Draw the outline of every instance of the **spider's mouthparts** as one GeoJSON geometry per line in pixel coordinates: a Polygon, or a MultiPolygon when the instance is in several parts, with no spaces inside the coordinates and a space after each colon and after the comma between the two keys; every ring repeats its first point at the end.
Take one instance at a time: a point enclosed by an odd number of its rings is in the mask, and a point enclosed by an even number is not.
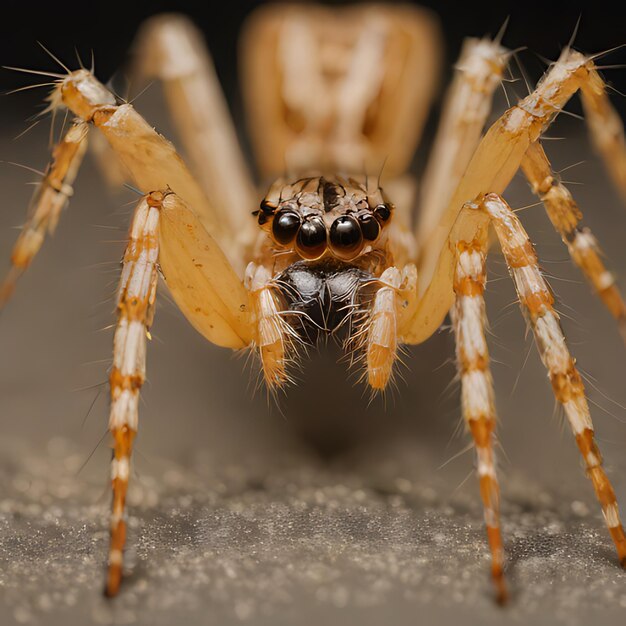
{"type": "Polygon", "coordinates": [[[274,282],[285,301],[285,310],[289,323],[304,341],[313,343],[323,334],[330,334],[337,337],[351,334],[352,323],[359,315],[367,310],[374,292],[371,274],[363,269],[331,259],[315,264],[304,261],[294,263],[279,275],[274,282]]]}

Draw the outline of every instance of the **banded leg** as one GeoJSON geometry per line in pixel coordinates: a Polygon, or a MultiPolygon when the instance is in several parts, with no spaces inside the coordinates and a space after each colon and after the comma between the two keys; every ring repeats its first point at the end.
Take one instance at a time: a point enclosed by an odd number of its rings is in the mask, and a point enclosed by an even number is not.
{"type": "Polygon", "coordinates": [[[483,198],[480,207],[490,216],[517,291],[522,309],[531,326],[541,358],[548,372],[556,399],[562,405],[585,463],[587,473],[592,483],[610,533],[616,547],[620,563],[626,568],[626,539],[620,518],[614,490],[602,466],[602,456],[594,438],[594,431],[582,380],[567,346],[557,315],[553,307],[554,299],[538,267],[536,254],[527,234],[515,214],[498,194],[489,194],[483,198]]]}
{"type": "Polygon", "coordinates": [[[454,300],[452,280],[455,244],[460,241],[472,241],[483,224],[484,215],[474,211],[474,216],[458,219],[461,208],[467,200],[479,197],[489,190],[502,194],[518,169],[528,149],[546,130],[574,93],[600,80],[592,59],[567,48],[537,85],[535,91],[504,113],[489,129],[478,146],[438,225],[430,235],[422,250],[419,267],[420,283],[415,306],[404,315],[400,331],[407,343],[420,343],[433,334],[440,325],[454,300]]]}
{"type": "Polygon", "coordinates": [[[221,220],[214,205],[207,197],[172,144],[156,132],[130,104],[118,104],[114,95],[87,70],[76,70],[60,80],[49,99],[58,107],[65,106],[81,119],[94,125],[104,136],[122,164],[128,171],[135,185],[144,193],[149,193],[156,189],[171,189],[190,205],[206,230],[219,242],[225,253],[230,255],[230,262],[243,271],[238,255],[232,254],[232,236],[221,220]]]}
{"type": "Polygon", "coordinates": [[[444,109],[423,180],[418,227],[418,245],[422,245],[437,225],[478,144],[492,106],[493,93],[500,84],[511,53],[501,46],[498,40],[469,38],[465,40],[461,54],[455,66],[454,79],[446,94],[444,109]]]}
{"type": "Polygon", "coordinates": [[[486,280],[486,241],[476,240],[470,243],[460,242],[457,246],[456,264],[454,279],[455,303],[451,311],[456,339],[457,366],[461,377],[463,418],[472,436],[476,450],[478,475],[489,544],[492,558],[492,576],[495,587],[497,600],[501,604],[507,600],[507,591],[504,579],[504,555],[500,525],[499,488],[497,479],[494,449],[496,418],[493,383],[489,363],[489,355],[485,336],[486,314],[483,294],[486,280]]]}
{"type": "Polygon", "coordinates": [[[379,279],[381,285],[374,297],[369,318],[367,322],[366,351],[367,379],[370,386],[375,390],[384,390],[390,380],[397,354],[398,344],[397,321],[398,293],[402,280],[401,272],[393,266],[385,270],[379,279]]]}
{"type": "Polygon", "coordinates": [[[114,440],[114,451],[111,467],[111,475],[113,495],[110,523],[110,544],[108,562],[108,572],[105,592],[108,597],[118,594],[122,576],[123,554],[126,537],[125,503],[130,472],[130,462],[133,442],[138,429],[138,411],[139,393],[145,379],[146,338],[153,320],[158,275],[157,271],[159,216],[163,194],[156,192],[143,197],[135,210],[128,244],[124,257],[117,304],[118,319],[114,337],[114,349],[113,364],[110,374],[110,392],[111,400],[109,428],[114,440]]]}
{"type": "Polygon", "coordinates": [[[135,67],[142,78],[158,78],[162,84],[168,108],[200,184],[240,248],[250,245],[255,235],[254,224],[249,218],[250,210],[255,204],[255,189],[237,138],[237,134],[215,71],[201,34],[189,19],[181,15],[166,14],[153,17],[146,21],[137,37],[135,54],[137,60],[135,67]]]}
{"type": "Polygon", "coordinates": [[[617,321],[623,338],[626,343],[626,305],[612,275],[606,268],[602,258],[602,253],[594,236],[588,228],[580,228],[579,224],[583,216],[577,204],[569,191],[560,181],[557,175],[553,172],[548,159],[540,143],[536,142],[529,147],[522,162],[521,167],[533,190],[541,199],[552,223],[566,245],[573,261],[581,270],[590,284],[604,304],[617,321]]]}
{"type": "Polygon", "coordinates": [[[276,292],[272,286],[270,271],[263,265],[250,263],[246,271],[245,285],[249,291],[256,322],[256,327],[254,343],[259,352],[264,376],[268,389],[273,391],[292,381],[287,370],[288,363],[295,352],[289,349],[292,342],[300,340],[293,328],[287,323],[281,315],[280,303],[276,292]]]}
{"type": "Polygon", "coordinates": [[[53,149],[53,160],[35,193],[26,222],[14,246],[11,257],[12,266],[4,281],[0,286],[0,309],[5,305],[13,293],[18,279],[28,267],[42,246],[46,233],[54,234],[61,212],[67,204],[73,192],[72,187],[86,149],[88,126],[80,121],[73,124],[62,139],[53,149]]]}
{"type": "Polygon", "coordinates": [[[590,79],[581,86],[582,103],[586,122],[590,131],[592,142],[603,159],[605,166],[622,197],[626,202],[626,142],[623,123],[619,115],[611,103],[606,92],[606,85],[596,70],[590,73],[590,79]]]}

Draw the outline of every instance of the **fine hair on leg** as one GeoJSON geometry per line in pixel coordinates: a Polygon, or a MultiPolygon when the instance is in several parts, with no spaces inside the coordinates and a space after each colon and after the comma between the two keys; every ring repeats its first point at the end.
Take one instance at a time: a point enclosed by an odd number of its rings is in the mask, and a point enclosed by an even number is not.
{"type": "Polygon", "coordinates": [[[457,244],[454,280],[455,301],[451,313],[456,340],[457,367],[460,375],[462,390],[461,395],[463,419],[472,437],[476,452],[478,475],[488,540],[491,552],[491,571],[498,604],[504,604],[508,596],[504,575],[504,552],[500,524],[500,497],[494,449],[496,417],[493,383],[485,331],[487,320],[483,293],[485,288],[487,244],[484,237],[470,242],[461,242],[457,244]]]}
{"type": "Polygon", "coordinates": [[[122,265],[122,271],[117,301],[118,318],[114,336],[113,364],[109,375],[111,400],[109,426],[114,442],[111,475],[113,495],[110,523],[110,543],[108,561],[108,570],[105,592],[107,596],[117,595],[121,583],[126,532],[125,505],[129,479],[132,448],[138,429],[138,412],[139,394],[145,378],[146,341],[153,320],[158,276],[157,263],[159,250],[158,239],[159,217],[163,194],[156,191],[142,198],[134,212],[129,239],[122,265]]]}
{"type": "Polygon", "coordinates": [[[38,185],[28,211],[27,219],[13,248],[11,259],[11,269],[0,286],[0,310],[4,306],[14,292],[17,281],[32,262],[44,242],[46,233],[53,234],[59,221],[62,210],[66,207],[73,192],[72,186],[76,177],[87,146],[88,125],[78,120],[70,128],[58,144],[54,146],[52,154],[53,158],[42,180],[38,185]]]}
{"type": "Polygon", "coordinates": [[[533,191],[542,201],[550,220],[566,245],[573,261],[581,270],[597,295],[616,320],[623,339],[626,343],[626,305],[612,273],[608,271],[604,263],[602,251],[590,229],[579,227],[583,215],[569,190],[565,187],[553,170],[541,144],[538,140],[529,147],[521,164],[521,168],[532,187],[533,191]]]}
{"type": "Polygon", "coordinates": [[[536,254],[527,234],[516,215],[498,194],[488,194],[475,206],[489,215],[495,230],[517,292],[522,310],[532,329],[540,356],[548,372],[555,397],[563,408],[585,464],[587,474],[592,483],[606,523],[616,548],[620,563],[626,568],[626,540],[613,487],[603,468],[602,457],[594,436],[594,429],[581,376],[571,355],[561,328],[558,315],[554,309],[554,298],[539,269],[536,254]]]}
{"type": "Polygon", "coordinates": [[[477,146],[492,107],[493,94],[500,84],[511,54],[498,40],[469,38],[465,40],[460,56],[455,65],[454,79],[447,90],[442,115],[423,179],[420,197],[420,209],[417,231],[418,245],[422,245],[439,221],[477,146]]]}

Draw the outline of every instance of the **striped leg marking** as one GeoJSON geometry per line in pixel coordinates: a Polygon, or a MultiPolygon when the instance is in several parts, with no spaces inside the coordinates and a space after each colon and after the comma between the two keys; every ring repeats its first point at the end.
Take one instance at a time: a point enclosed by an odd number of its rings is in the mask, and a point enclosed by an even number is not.
{"type": "Polygon", "coordinates": [[[549,374],[555,396],[563,407],[586,466],[587,473],[592,483],[610,533],[616,547],[620,563],[626,568],[626,539],[620,518],[614,490],[602,466],[602,456],[594,438],[594,431],[582,380],[567,346],[557,315],[553,307],[554,299],[539,269],[536,254],[527,234],[515,214],[501,197],[496,194],[487,194],[480,205],[490,216],[517,291],[522,308],[532,328],[541,358],[549,374]]]}
{"type": "Polygon", "coordinates": [[[592,142],[604,161],[605,166],[622,197],[626,202],[626,141],[622,119],[611,103],[607,93],[607,86],[595,68],[590,68],[588,79],[581,84],[581,94],[585,120],[590,131],[592,142]]]}
{"type": "Polygon", "coordinates": [[[493,94],[500,84],[511,53],[501,46],[499,40],[469,38],[464,41],[461,54],[455,65],[455,77],[446,93],[444,108],[423,180],[418,227],[418,244],[422,243],[436,227],[479,142],[492,106],[493,94]]]}
{"type": "Polygon", "coordinates": [[[602,259],[602,253],[594,236],[588,228],[580,228],[579,224],[583,216],[571,194],[552,170],[550,163],[540,143],[536,142],[529,147],[521,165],[522,169],[534,192],[542,201],[552,223],[566,245],[573,261],[581,270],[592,287],[606,307],[617,321],[623,339],[626,344],[626,305],[613,276],[607,269],[602,259]]]}
{"type": "Polygon", "coordinates": [[[256,336],[253,342],[260,356],[263,373],[268,390],[274,391],[285,386],[293,381],[287,369],[288,364],[293,361],[294,350],[289,350],[293,342],[298,340],[297,335],[285,321],[281,314],[281,305],[271,280],[271,271],[263,265],[250,263],[246,269],[245,284],[251,295],[251,299],[256,318],[256,336]]]}
{"type": "Polygon", "coordinates": [[[27,219],[14,246],[11,257],[11,269],[0,287],[0,310],[13,294],[17,281],[31,263],[43,244],[47,232],[53,234],[61,214],[73,192],[72,187],[86,149],[88,126],[80,121],[73,124],[62,139],[53,149],[53,159],[36,191],[30,207],[27,219]]]}
{"type": "Polygon", "coordinates": [[[130,472],[130,461],[133,441],[138,429],[138,411],[139,393],[145,379],[146,338],[153,320],[158,275],[157,271],[159,214],[164,195],[159,192],[154,192],[142,198],[136,209],[130,231],[130,237],[123,261],[117,304],[118,319],[114,337],[114,349],[113,364],[110,374],[110,390],[111,400],[109,428],[114,440],[114,454],[111,465],[111,474],[113,497],[110,525],[110,544],[108,562],[108,572],[105,592],[108,597],[118,594],[122,576],[123,552],[126,536],[125,503],[130,472]]]}
{"type": "Polygon", "coordinates": [[[390,267],[383,272],[379,279],[381,286],[374,297],[369,320],[367,324],[366,354],[367,374],[367,380],[372,389],[381,391],[385,389],[392,375],[394,365],[397,355],[398,342],[397,319],[398,310],[397,296],[402,280],[402,275],[396,267],[390,267]]]}
{"type": "Polygon", "coordinates": [[[486,314],[483,294],[486,280],[486,244],[480,240],[469,243],[461,242],[457,245],[454,281],[455,302],[451,312],[455,331],[457,364],[462,384],[462,408],[464,420],[472,436],[476,450],[478,473],[488,538],[492,559],[492,576],[495,587],[497,600],[500,604],[505,603],[508,595],[504,579],[504,554],[500,527],[499,496],[494,449],[496,417],[492,376],[490,370],[488,349],[485,336],[486,314]]]}

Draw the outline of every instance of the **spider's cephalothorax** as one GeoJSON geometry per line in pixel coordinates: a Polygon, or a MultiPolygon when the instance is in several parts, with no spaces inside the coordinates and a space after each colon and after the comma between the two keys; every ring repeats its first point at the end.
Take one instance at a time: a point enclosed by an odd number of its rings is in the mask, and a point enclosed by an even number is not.
{"type": "Polygon", "coordinates": [[[304,343],[321,334],[344,334],[350,348],[360,352],[370,388],[381,391],[389,382],[398,346],[426,342],[450,311],[455,332],[464,421],[473,438],[492,561],[492,573],[499,602],[507,598],[494,447],[496,416],[486,334],[485,286],[489,226],[493,226],[555,393],[567,416],[622,565],[626,565],[626,540],[613,490],[602,465],[582,380],[561,330],[552,294],[540,271],[535,251],[518,217],[502,197],[515,173],[521,169],[577,264],[626,334],[626,305],[590,231],[579,226],[583,214],[547,158],[540,139],[573,94],[580,90],[592,137],[617,185],[626,197],[626,153],[622,121],[612,107],[593,59],[567,47],[529,96],[511,107],[483,134],[494,91],[500,83],[510,55],[497,38],[465,41],[418,198],[408,169],[435,88],[440,38],[433,16],[409,5],[369,4],[338,8],[282,4],[262,8],[247,26],[241,48],[244,97],[260,176],[276,177],[278,172],[378,172],[385,159],[385,185],[395,209],[371,178],[318,175],[275,182],[257,212],[260,233],[249,215],[256,194],[215,74],[198,33],[185,19],[168,15],[150,20],[137,45],[136,72],[160,78],[195,175],[175,150],[129,103],[122,103],[86,69],[57,75],[48,108],[67,107],[77,118],[58,143],[12,255],[12,269],[0,289],[0,306],[6,301],[67,203],[86,146],[89,127],[96,126],[113,151],[90,135],[108,173],[119,182],[129,175],[144,195],[135,210],[118,293],[109,428],[113,436],[111,536],[106,593],[114,596],[120,587],[126,531],[125,510],[132,447],[139,421],[139,394],[145,375],[146,342],[154,314],[159,270],[178,308],[207,340],[225,348],[258,350],[270,389],[289,382],[288,368],[304,343]],[[419,220],[410,213],[419,200],[419,220]]]}
{"type": "Polygon", "coordinates": [[[375,249],[385,226],[389,223],[394,207],[386,198],[378,185],[368,191],[368,180],[361,182],[353,178],[313,176],[302,178],[289,185],[280,180],[275,183],[261,203],[258,213],[258,224],[270,234],[273,242],[280,250],[294,250],[301,259],[316,260],[329,255],[342,260],[351,261],[375,249]]]}
{"type": "MultiPolygon", "coordinates": [[[[257,341],[266,380],[270,387],[281,386],[290,380],[286,364],[295,360],[298,342],[313,343],[322,333],[340,339],[347,350],[361,350],[366,347],[370,326],[382,323],[376,308],[381,299],[374,297],[389,279],[381,275],[393,265],[394,245],[392,218],[394,207],[378,184],[367,177],[314,175],[302,177],[290,183],[280,179],[274,182],[255,213],[262,232],[255,261],[248,268],[249,287],[252,291],[255,313],[260,321],[257,341]],[[271,338],[267,349],[268,333],[271,338]]],[[[395,352],[395,338],[378,370],[376,389],[383,389],[391,374],[395,352]]],[[[390,287],[397,288],[399,273],[395,272],[390,287]]],[[[389,327],[385,335],[395,333],[389,327]]]]}

